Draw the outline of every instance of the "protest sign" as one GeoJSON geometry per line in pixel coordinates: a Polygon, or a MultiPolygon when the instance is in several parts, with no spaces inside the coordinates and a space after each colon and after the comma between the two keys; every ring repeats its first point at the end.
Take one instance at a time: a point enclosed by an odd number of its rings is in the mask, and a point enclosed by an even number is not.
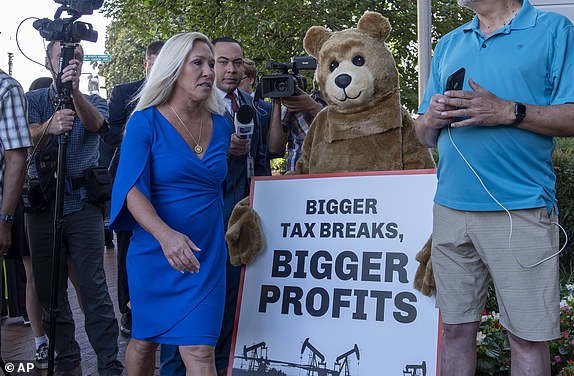
{"type": "Polygon", "coordinates": [[[413,288],[413,279],[418,263],[414,257],[430,236],[432,229],[432,204],[436,183],[434,170],[358,174],[256,178],[252,188],[253,207],[259,215],[266,242],[265,250],[244,271],[231,360],[232,375],[380,375],[423,376],[436,374],[439,325],[439,318],[434,299],[426,297],[413,288]]]}

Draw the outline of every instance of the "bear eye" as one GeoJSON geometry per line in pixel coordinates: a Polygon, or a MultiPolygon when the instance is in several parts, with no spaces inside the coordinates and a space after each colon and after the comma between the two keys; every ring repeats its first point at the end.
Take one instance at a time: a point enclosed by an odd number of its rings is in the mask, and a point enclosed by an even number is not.
{"type": "Polygon", "coordinates": [[[333,72],[339,65],[340,64],[336,61],[332,61],[329,66],[330,71],[333,72]]]}
{"type": "Polygon", "coordinates": [[[365,60],[363,56],[357,55],[358,56],[354,56],[352,60],[352,63],[357,66],[363,66],[365,64],[365,60]]]}

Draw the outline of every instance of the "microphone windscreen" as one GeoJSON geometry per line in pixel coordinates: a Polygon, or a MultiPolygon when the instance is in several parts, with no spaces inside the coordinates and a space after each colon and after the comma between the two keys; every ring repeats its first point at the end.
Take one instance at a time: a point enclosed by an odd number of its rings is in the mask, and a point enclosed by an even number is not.
{"type": "Polygon", "coordinates": [[[237,121],[238,121],[243,124],[247,124],[253,121],[254,112],[252,107],[249,105],[241,105],[238,110],[236,114],[237,121]]]}

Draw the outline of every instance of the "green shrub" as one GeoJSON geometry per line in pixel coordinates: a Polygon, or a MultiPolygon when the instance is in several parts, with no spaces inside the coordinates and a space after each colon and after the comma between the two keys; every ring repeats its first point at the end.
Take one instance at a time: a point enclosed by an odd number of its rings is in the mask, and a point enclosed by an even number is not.
{"type": "Polygon", "coordinates": [[[493,311],[492,312],[483,314],[477,335],[477,375],[485,375],[491,376],[507,374],[510,368],[510,348],[506,330],[499,324],[499,314],[493,311]]]}
{"type": "MultiPolygon", "coordinates": [[[[499,322],[499,313],[493,312],[483,314],[476,340],[477,346],[477,376],[498,376],[509,375],[511,354],[506,330],[499,322]]],[[[560,308],[560,337],[549,342],[549,346],[551,361],[552,375],[574,375],[574,284],[562,285],[560,308]]]]}
{"type": "Polygon", "coordinates": [[[270,160],[270,164],[273,176],[274,175],[281,175],[285,173],[286,169],[286,159],[284,158],[276,158],[270,160]]]}
{"type": "MultiPolygon", "coordinates": [[[[574,257],[573,253],[574,245],[574,139],[566,138],[559,138],[557,141],[557,147],[553,156],[553,160],[557,177],[556,194],[558,201],[560,223],[568,237],[568,242],[560,255],[561,275],[568,275],[572,274],[574,263],[574,257]]],[[[561,246],[565,244],[566,238],[561,230],[560,241],[561,246]]]]}

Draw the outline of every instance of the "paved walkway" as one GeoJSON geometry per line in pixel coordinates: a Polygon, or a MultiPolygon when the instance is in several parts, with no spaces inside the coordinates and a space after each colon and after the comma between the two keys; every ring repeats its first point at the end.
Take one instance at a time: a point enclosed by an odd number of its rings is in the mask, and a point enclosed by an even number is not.
{"type": "MultiPolygon", "coordinates": [[[[0,336],[1,340],[1,356],[5,363],[14,362],[33,362],[35,353],[33,336],[30,327],[22,325],[22,317],[2,319],[0,336]]],[[[69,298],[76,325],[76,338],[81,348],[82,362],[82,375],[98,375],[97,369],[96,356],[88,340],[84,327],[84,319],[81,311],[73,288],[69,287],[69,298]]],[[[119,325],[120,314],[117,304],[117,254],[115,249],[107,249],[104,253],[104,261],[108,287],[114,306],[119,325]]],[[[124,353],[129,339],[120,334],[118,339],[119,349],[119,357],[120,361],[124,362],[124,353]]],[[[31,372],[25,373],[19,373],[13,372],[12,375],[47,375],[47,371],[32,370],[31,372]]],[[[155,374],[159,375],[157,368],[159,365],[159,354],[156,358],[156,369],[155,374]]]]}

